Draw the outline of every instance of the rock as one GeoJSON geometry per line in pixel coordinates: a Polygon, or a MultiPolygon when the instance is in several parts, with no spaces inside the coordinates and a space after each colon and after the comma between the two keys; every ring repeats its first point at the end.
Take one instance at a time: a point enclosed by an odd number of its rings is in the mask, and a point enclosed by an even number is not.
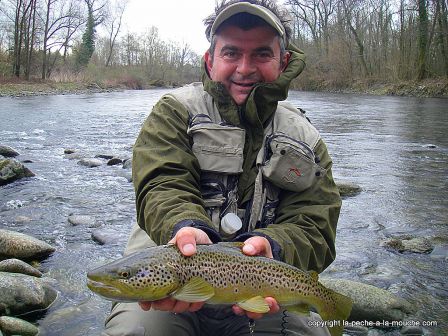
{"type": "Polygon", "coordinates": [[[42,273],[38,270],[30,265],[18,259],[12,259],[7,259],[0,262],[0,272],[2,272],[19,273],[37,277],[42,277],[42,273]]]}
{"type": "Polygon", "coordinates": [[[17,315],[29,313],[37,311],[46,310],[57,298],[58,293],[40,278],[22,274],[0,272],[0,305],[3,309],[0,313],[10,315],[17,315]]]}
{"type": "Polygon", "coordinates": [[[424,332],[421,326],[405,326],[401,328],[400,333],[401,334],[403,335],[416,336],[424,335],[424,332]]]}
{"type": "Polygon", "coordinates": [[[349,197],[354,196],[358,194],[363,190],[360,186],[353,183],[352,182],[336,181],[336,184],[339,190],[341,197],[349,197]]]}
{"type": "Polygon", "coordinates": [[[67,154],[64,155],[66,159],[73,160],[80,160],[84,159],[84,155],[80,153],[76,153],[77,152],[73,153],[67,154]]]}
{"type": "Polygon", "coordinates": [[[80,225],[90,227],[94,227],[98,226],[98,225],[95,218],[91,216],[87,215],[80,215],[72,214],[68,216],[68,221],[71,225],[76,226],[80,225]]]}
{"type": "Polygon", "coordinates": [[[374,286],[345,279],[337,279],[321,278],[320,281],[323,285],[333,290],[349,297],[353,300],[353,307],[349,319],[355,321],[399,321],[404,319],[408,314],[412,312],[412,307],[408,301],[394,295],[387,291],[374,286]]]}
{"type": "Polygon", "coordinates": [[[20,216],[15,217],[14,220],[15,223],[28,223],[32,221],[33,220],[29,217],[25,216],[18,215],[20,216]]]}
{"type": "Polygon", "coordinates": [[[369,329],[369,332],[368,330],[367,336],[384,336],[389,335],[383,331],[382,331],[378,329],[369,329]]]}
{"type": "Polygon", "coordinates": [[[108,167],[109,166],[117,165],[122,163],[122,160],[118,158],[113,158],[111,159],[107,162],[108,167]]]}
{"type": "MultiPolygon", "coordinates": [[[[50,310],[46,313],[45,318],[39,321],[39,325],[40,335],[50,335],[87,336],[98,335],[98,332],[95,333],[92,329],[91,323],[85,323],[86,319],[102,320],[104,315],[105,318],[109,307],[109,303],[99,305],[91,300],[83,300],[83,302],[76,302],[72,301],[67,305],[55,307],[50,310]],[[76,321],[80,321],[82,323],[76,323],[76,321]]],[[[129,332],[127,333],[137,335],[134,333],[129,332]]]]}
{"type": "Polygon", "coordinates": [[[88,158],[84,158],[79,161],[78,160],[78,164],[91,168],[97,167],[102,165],[102,161],[98,159],[88,158]]]}
{"type": "Polygon", "coordinates": [[[11,147],[4,145],[0,145],[0,155],[4,156],[5,157],[15,157],[19,155],[20,155],[16,150],[11,147]]]}
{"type": "Polygon", "coordinates": [[[369,331],[367,327],[361,326],[344,326],[344,334],[347,334],[351,336],[367,336],[368,332],[369,331]]]}
{"type": "Polygon", "coordinates": [[[132,172],[127,170],[122,170],[121,172],[117,172],[117,175],[124,178],[129,182],[132,182],[132,172]]]}
{"type": "Polygon", "coordinates": [[[41,259],[46,257],[55,251],[55,248],[43,241],[31,236],[13,231],[0,229],[0,257],[7,258],[30,259],[41,259]]]}
{"type": "Polygon", "coordinates": [[[0,186],[10,183],[22,178],[35,176],[36,175],[18,161],[14,159],[0,159],[0,186]]]}
{"type": "Polygon", "coordinates": [[[64,149],[64,154],[72,154],[76,152],[74,149],[64,149]]]}
{"type": "Polygon", "coordinates": [[[391,249],[396,250],[401,253],[405,252],[422,253],[430,253],[434,248],[431,242],[427,238],[421,237],[415,237],[417,238],[409,237],[403,238],[390,238],[381,242],[381,246],[391,249]]]}
{"type": "Polygon", "coordinates": [[[448,245],[437,245],[432,251],[430,255],[430,256],[432,259],[443,260],[448,260],[448,245]]]}
{"type": "Polygon", "coordinates": [[[117,230],[110,228],[106,227],[102,227],[92,232],[92,239],[97,242],[101,245],[116,243],[120,243],[121,234],[117,230]]]}
{"type": "Polygon", "coordinates": [[[0,316],[0,329],[8,335],[32,336],[37,335],[39,331],[36,326],[24,320],[18,318],[7,316],[0,316]]]}
{"type": "Polygon", "coordinates": [[[128,160],[124,160],[123,163],[123,168],[126,169],[131,169],[132,167],[132,160],[130,159],[126,159],[128,160]]]}
{"type": "Polygon", "coordinates": [[[95,158],[99,158],[103,159],[110,160],[115,157],[113,156],[115,155],[107,154],[99,154],[95,155],[95,158]]]}

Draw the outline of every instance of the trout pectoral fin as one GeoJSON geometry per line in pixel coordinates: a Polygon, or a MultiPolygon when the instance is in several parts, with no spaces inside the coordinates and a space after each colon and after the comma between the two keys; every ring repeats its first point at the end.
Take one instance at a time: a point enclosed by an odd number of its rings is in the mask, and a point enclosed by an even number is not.
{"type": "Polygon", "coordinates": [[[215,292],[213,287],[203,279],[199,277],[195,277],[190,279],[187,283],[176,291],[172,296],[174,299],[189,302],[202,302],[207,300],[214,296],[215,292]]]}
{"type": "Polygon", "coordinates": [[[257,296],[244,301],[242,301],[237,303],[238,306],[247,311],[253,312],[256,313],[265,313],[269,312],[270,309],[264,298],[260,296],[257,296]]]}
{"type": "Polygon", "coordinates": [[[288,306],[287,309],[290,312],[296,313],[296,314],[304,316],[309,316],[310,314],[310,307],[309,305],[305,303],[300,303],[302,304],[297,304],[292,306],[288,306]]]}

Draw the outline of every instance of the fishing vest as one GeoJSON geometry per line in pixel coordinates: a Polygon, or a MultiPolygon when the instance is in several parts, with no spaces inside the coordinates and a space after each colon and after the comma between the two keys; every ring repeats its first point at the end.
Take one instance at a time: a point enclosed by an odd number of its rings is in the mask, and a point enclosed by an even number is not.
{"type": "Polygon", "coordinates": [[[258,170],[252,200],[244,210],[238,207],[237,191],[238,177],[243,171],[243,153],[245,142],[245,129],[227,123],[221,116],[212,96],[204,91],[202,83],[194,83],[173,91],[169,94],[179,101],[189,112],[189,125],[187,131],[193,142],[192,150],[199,163],[201,171],[201,191],[206,210],[215,228],[225,240],[230,240],[238,234],[251,231],[274,223],[279,202],[279,192],[283,189],[295,192],[300,192],[310,187],[326,174],[326,170],[318,165],[320,159],[315,155],[314,150],[320,138],[319,132],[309,122],[302,111],[287,102],[280,102],[269,125],[265,128],[263,143],[256,160],[258,170]],[[233,213],[241,219],[242,227],[238,232],[228,233],[221,225],[222,218],[229,213],[233,213]]]}

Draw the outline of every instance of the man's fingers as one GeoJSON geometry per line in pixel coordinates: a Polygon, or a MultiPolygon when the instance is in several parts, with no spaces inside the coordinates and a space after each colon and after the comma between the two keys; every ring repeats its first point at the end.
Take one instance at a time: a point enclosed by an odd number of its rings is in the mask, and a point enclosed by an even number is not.
{"type": "Polygon", "coordinates": [[[205,303],[206,302],[194,302],[196,303],[191,303],[191,304],[188,310],[190,312],[195,312],[201,309],[205,303]]]}
{"type": "Polygon", "coordinates": [[[182,313],[190,309],[190,304],[189,302],[181,301],[177,301],[174,306],[172,310],[171,311],[175,313],[182,313]]]}
{"type": "Polygon", "coordinates": [[[271,247],[269,242],[266,238],[258,236],[255,236],[248,239],[244,242],[243,251],[246,255],[252,255],[250,256],[259,255],[264,256],[269,258],[273,258],[271,247]]]}
{"type": "Polygon", "coordinates": [[[160,300],[151,302],[147,301],[137,302],[143,310],[147,311],[153,308],[154,310],[169,311],[176,313],[181,313],[187,311],[191,312],[195,312],[201,309],[205,302],[199,302],[191,303],[177,300],[170,298],[160,300]]]}
{"type": "Polygon", "coordinates": [[[176,239],[176,244],[183,255],[188,256],[190,256],[196,253],[196,238],[194,232],[190,230],[186,230],[182,229],[177,232],[175,239],[176,239]]]}
{"type": "Polygon", "coordinates": [[[169,298],[165,298],[167,299],[163,299],[155,301],[152,302],[152,308],[156,310],[167,311],[172,311],[177,301],[175,299],[169,298]]]}
{"type": "MultiPolygon", "coordinates": [[[[237,305],[233,305],[235,306],[232,306],[232,309],[235,314],[240,316],[247,315],[247,317],[253,319],[257,319],[261,318],[264,314],[259,313],[255,313],[247,311],[246,311],[237,305]]],[[[270,309],[268,313],[270,314],[277,313],[280,309],[280,308],[277,302],[274,298],[270,297],[266,297],[265,300],[267,304],[268,304],[270,309]]]]}
{"type": "Polygon", "coordinates": [[[277,313],[280,309],[280,307],[277,301],[272,297],[266,297],[265,300],[269,306],[270,308],[269,314],[277,313]]]}
{"type": "Polygon", "coordinates": [[[212,243],[210,239],[207,234],[203,231],[199,229],[191,227],[182,227],[176,234],[168,243],[176,244],[182,254],[186,256],[190,256],[196,253],[196,244],[210,244],[212,243]]]}
{"type": "Polygon", "coordinates": [[[151,309],[151,302],[138,302],[138,303],[140,306],[142,310],[147,311],[151,309]]]}

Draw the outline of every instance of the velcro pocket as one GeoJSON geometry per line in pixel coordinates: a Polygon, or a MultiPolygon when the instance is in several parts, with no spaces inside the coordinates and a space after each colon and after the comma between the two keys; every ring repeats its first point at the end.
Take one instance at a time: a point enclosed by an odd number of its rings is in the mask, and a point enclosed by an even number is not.
{"type": "Polygon", "coordinates": [[[267,158],[262,166],[262,170],[264,177],[275,185],[283,189],[298,192],[302,191],[310,187],[326,174],[326,170],[317,164],[315,155],[312,149],[305,142],[299,141],[281,133],[277,133],[269,137],[266,142],[267,158]]]}
{"type": "Polygon", "coordinates": [[[221,125],[209,122],[210,123],[197,123],[190,127],[187,132],[193,139],[193,145],[192,149],[199,162],[202,171],[226,173],[227,174],[237,174],[242,172],[244,143],[245,139],[245,130],[234,126],[221,125]]]}

